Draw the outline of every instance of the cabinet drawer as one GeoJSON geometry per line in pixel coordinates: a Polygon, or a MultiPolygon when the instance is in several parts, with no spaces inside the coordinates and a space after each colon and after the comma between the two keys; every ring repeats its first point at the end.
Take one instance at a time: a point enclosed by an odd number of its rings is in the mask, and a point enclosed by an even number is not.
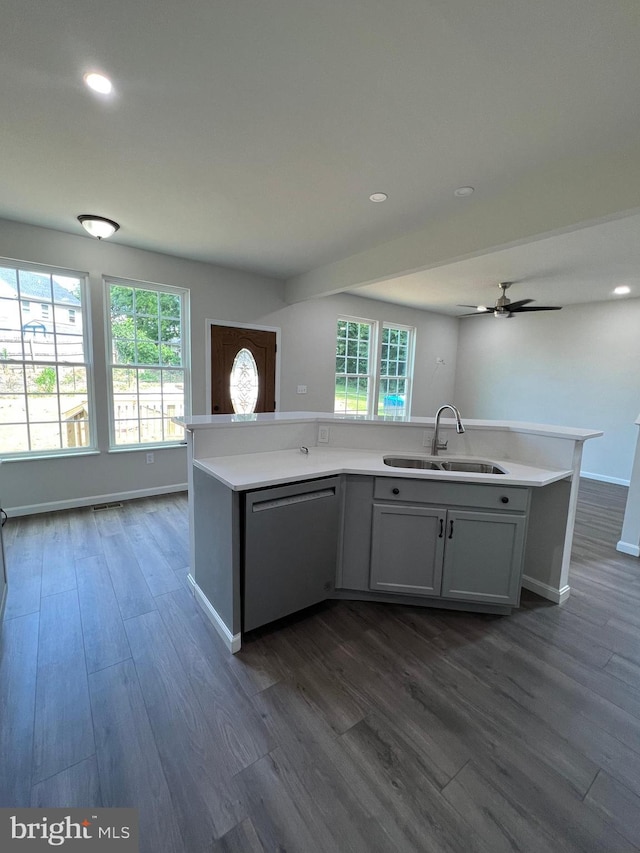
{"type": "Polygon", "coordinates": [[[433,503],[447,506],[463,506],[486,509],[499,509],[520,512],[524,512],[528,509],[529,489],[524,487],[463,483],[444,482],[388,477],[375,477],[374,499],[379,500],[417,503],[433,503]]]}

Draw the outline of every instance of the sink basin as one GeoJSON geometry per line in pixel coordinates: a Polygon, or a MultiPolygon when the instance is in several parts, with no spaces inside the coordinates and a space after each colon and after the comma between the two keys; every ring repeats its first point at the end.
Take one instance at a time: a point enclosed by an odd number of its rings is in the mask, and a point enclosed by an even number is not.
{"type": "Polygon", "coordinates": [[[441,468],[446,471],[451,471],[488,474],[505,474],[506,472],[498,466],[491,463],[469,461],[451,460],[443,460],[440,464],[441,468]]]}
{"type": "Polygon", "coordinates": [[[428,459],[419,457],[415,458],[405,457],[396,457],[388,456],[383,458],[384,464],[392,467],[407,468],[434,470],[441,470],[440,465],[428,459]]]}
{"type": "Polygon", "coordinates": [[[506,474],[505,470],[491,462],[477,461],[461,459],[438,459],[423,457],[407,457],[387,456],[383,458],[384,464],[391,467],[441,471],[476,473],[485,474],[506,474]]]}

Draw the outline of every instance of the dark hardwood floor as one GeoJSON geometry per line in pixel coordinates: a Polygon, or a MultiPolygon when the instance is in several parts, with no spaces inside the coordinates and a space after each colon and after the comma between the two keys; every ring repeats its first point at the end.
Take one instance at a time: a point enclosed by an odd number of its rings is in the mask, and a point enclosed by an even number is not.
{"type": "Polygon", "coordinates": [[[582,481],[568,601],[561,608],[525,592],[521,609],[508,618],[396,606],[333,602],[248,636],[240,655],[230,657],[196,605],[186,583],[188,533],[185,495],[147,499],[97,512],[86,509],[13,519],[5,527],[10,589],[2,635],[0,674],[0,806],[134,806],[140,810],[141,850],[150,853],[203,853],[432,851],[436,853],[640,851],[640,560],[616,552],[627,490],[621,487],[582,481]]]}

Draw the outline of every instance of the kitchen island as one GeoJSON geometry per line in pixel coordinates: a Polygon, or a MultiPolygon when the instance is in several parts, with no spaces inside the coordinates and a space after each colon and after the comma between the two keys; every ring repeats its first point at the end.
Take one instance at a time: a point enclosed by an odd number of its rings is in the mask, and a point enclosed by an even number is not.
{"type": "Polygon", "coordinates": [[[453,421],[441,421],[441,436],[448,439],[448,446],[431,469],[404,467],[411,459],[429,457],[434,425],[432,417],[400,420],[347,418],[329,413],[199,416],[183,421],[188,436],[191,557],[190,580],[197,598],[232,652],[240,649],[242,633],[326,598],[354,598],[508,614],[518,604],[521,585],[560,604],[569,594],[568,571],[583,442],[602,434],[597,431],[527,423],[465,420],[466,433],[455,434],[453,421]],[[440,460],[470,460],[476,470],[441,470],[440,460]],[[482,467],[498,469],[500,473],[486,473],[482,467]]]}

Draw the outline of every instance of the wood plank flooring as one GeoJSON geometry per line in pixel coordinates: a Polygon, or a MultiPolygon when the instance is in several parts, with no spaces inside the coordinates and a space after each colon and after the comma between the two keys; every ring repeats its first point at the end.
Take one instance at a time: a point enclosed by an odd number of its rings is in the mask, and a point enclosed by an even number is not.
{"type": "Polygon", "coordinates": [[[640,560],[616,552],[627,491],[618,486],[582,481],[568,601],[560,608],[525,592],[520,610],[506,617],[349,602],[330,602],[247,636],[241,654],[230,657],[197,606],[186,584],[188,536],[185,495],[145,499],[98,512],[84,509],[13,519],[5,527],[10,586],[0,652],[0,806],[130,806],[139,808],[143,853],[327,853],[331,851],[456,853],[640,851],[640,560]]]}

